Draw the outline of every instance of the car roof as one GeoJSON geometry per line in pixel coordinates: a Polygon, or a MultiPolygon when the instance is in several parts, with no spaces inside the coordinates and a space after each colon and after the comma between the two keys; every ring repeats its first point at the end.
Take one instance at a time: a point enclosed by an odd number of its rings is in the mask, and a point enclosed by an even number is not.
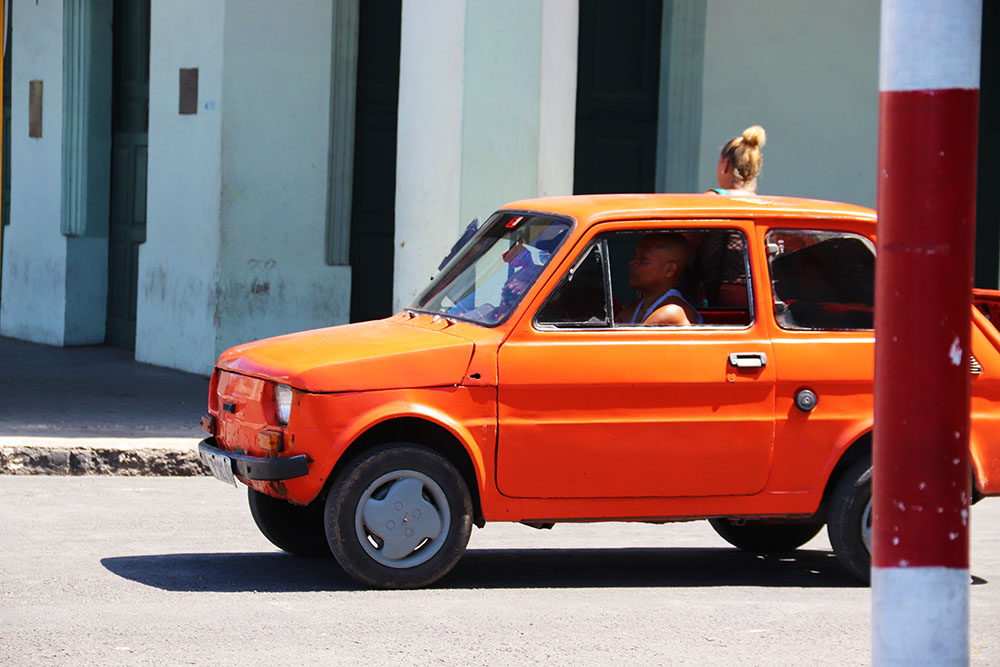
{"type": "Polygon", "coordinates": [[[545,212],[569,216],[584,224],[607,220],[659,218],[800,218],[850,219],[874,224],[877,216],[875,210],[850,204],[801,198],[765,196],[722,196],[715,194],[602,194],[549,197],[522,200],[507,204],[501,209],[545,212]]]}

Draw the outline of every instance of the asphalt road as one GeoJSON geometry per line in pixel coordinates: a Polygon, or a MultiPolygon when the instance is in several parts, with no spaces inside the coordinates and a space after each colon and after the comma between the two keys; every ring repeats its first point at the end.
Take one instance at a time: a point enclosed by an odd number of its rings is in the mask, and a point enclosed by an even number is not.
{"type": "MultiPolygon", "coordinates": [[[[498,523],[474,531],[470,549],[455,571],[430,590],[385,592],[359,589],[330,559],[301,559],[279,553],[256,531],[246,507],[245,493],[208,478],[0,477],[3,508],[0,513],[0,665],[251,665],[255,664],[502,665],[547,664],[714,665],[858,665],[870,663],[870,592],[847,579],[833,558],[824,533],[793,556],[762,558],[727,547],[705,522],[657,526],[625,524],[557,525],[551,532],[498,523]]],[[[1000,499],[977,504],[972,513],[972,665],[1000,665],[1000,499]]]]}

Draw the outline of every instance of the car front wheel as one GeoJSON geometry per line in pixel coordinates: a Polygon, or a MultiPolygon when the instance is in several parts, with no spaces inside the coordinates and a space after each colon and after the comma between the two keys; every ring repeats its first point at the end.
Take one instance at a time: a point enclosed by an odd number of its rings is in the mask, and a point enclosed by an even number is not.
{"type": "Polygon", "coordinates": [[[446,458],[426,447],[407,443],[389,443],[370,450],[351,462],[338,476],[327,498],[325,513],[326,534],[332,552],[345,571],[362,583],[379,588],[414,588],[429,585],[449,572],[463,554],[471,533],[472,505],[470,493],[462,476],[446,458]]]}
{"type": "Polygon", "coordinates": [[[260,531],[272,544],[289,553],[302,556],[329,556],[331,552],[325,536],[323,513],[323,507],[318,501],[305,507],[297,506],[283,500],[272,497],[249,488],[248,497],[251,514],[260,531]]]}
{"type": "Polygon", "coordinates": [[[835,554],[844,567],[854,576],[865,583],[870,582],[872,526],[872,482],[871,459],[867,457],[853,464],[838,482],[834,490],[828,515],[828,535],[835,554]]]}

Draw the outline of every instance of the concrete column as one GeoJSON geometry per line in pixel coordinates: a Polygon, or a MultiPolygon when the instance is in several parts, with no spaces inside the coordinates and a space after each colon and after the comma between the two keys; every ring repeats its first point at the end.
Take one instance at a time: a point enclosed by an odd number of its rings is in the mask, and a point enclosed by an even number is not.
{"type": "Polygon", "coordinates": [[[331,265],[348,265],[350,257],[351,221],[353,194],[357,67],[359,40],[360,0],[343,0],[333,4],[333,26],[334,34],[331,65],[329,168],[331,185],[327,196],[327,263],[331,265]]]}
{"type": "Polygon", "coordinates": [[[483,219],[507,201],[542,195],[568,194],[572,191],[578,16],[578,4],[572,0],[515,0],[501,4],[480,0],[450,0],[446,2],[409,0],[403,4],[397,166],[394,308],[408,305],[435,273],[438,264],[472,217],[483,219]]]}
{"type": "Polygon", "coordinates": [[[661,33],[661,59],[655,188],[662,192],[702,192],[707,186],[701,187],[697,180],[700,155],[703,63],[705,56],[706,0],[664,0],[661,33]]]}
{"type": "Polygon", "coordinates": [[[216,353],[242,342],[286,333],[346,323],[349,319],[350,267],[327,265],[327,196],[331,186],[329,163],[331,112],[331,56],[335,19],[330,0],[296,0],[293,9],[276,22],[273,4],[226,0],[223,82],[225,113],[222,129],[222,264],[216,292],[216,353]]]}
{"type": "Polygon", "coordinates": [[[64,344],[97,344],[105,341],[108,276],[108,234],[110,207],[110,186],[112,91],[112,38],[113,4],[112,0],[65,0],[64,5],[62,156],[62,186],[61,231],[66,237],[66,291],[64,344]]]}
{"type": "Polygon", "coordinates": [[[18,26],[18,49],[12,60],[11,85],[11,161],[12,165],[10,225],[5,230],[2,293],[0,301],[0,335],[54,345],[62,345],[64,338],[65,278],[65,238],[60,234],[62,78],[62,3],[12,3],[13,24],[18,26]],[[41,136],[29,137],[29,86],[33,81],[42,94],[41,136]]]}
{"type": "Polygon", "coordinates": [[[459,234],[461,182],[465,0],[404,0],[402,7],[395,206],[394,310],[408,304],[433,276],[438,263],[459,234]]]}
{"type": "Polygon", "coordinates": [[[136,360],[197,372],[207,372],[214,361],[217,289],[220,267],[222,187],[222,78],[225,0],[154,0],[151,5],[149,126],[147,188],[147,235],[139,256],[136,344],[136,360]],[[197,114],[179,114],[179,69],[198,68],[197,114]]]}
{"type": "Polygon", "coordinates": [[[13,23],[18,26],[18,48],[12,62],[12,116],[11,141],[11,223],[5,233],[2,298],[0,302],[0,334],[53,345],[100,343],[104,340],[107,254],[108,159],[110,136],[110,58],[111,2],[98,1],[89,3],[12,3],[13,23]],[[29,91],[32,81],[42,91],[41,136],[29,136],[29,91]]]}
{"type": "Polygon", "coordinates": [[[329,0],[303,0],[277,18],[272,5],[224,0],[153,0],[151,18],[148,207],[147,240],[140,252],[136,359],[207,374],[221,350],[246,341],[294,331],[344,323],[349,319],[350,267],[328,265],[325,244],[329,179],[330,77],[334,16],[329,0]],[[198,68],[197,113],[179,114],[179,70],[198,68]]]}
{"type": "Polygon", "coordinates": [[[574,177],[576,94],[579,21],[578,0],[544,0],[542,4],[541,31],[538,162],[537,171],[537,196],[551,196],[572,194],[574,177]]]}

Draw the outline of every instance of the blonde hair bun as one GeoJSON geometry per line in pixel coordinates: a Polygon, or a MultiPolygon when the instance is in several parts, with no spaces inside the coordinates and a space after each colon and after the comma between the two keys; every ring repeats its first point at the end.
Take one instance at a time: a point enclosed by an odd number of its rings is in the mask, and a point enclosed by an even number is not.
{"type": "Polygon", "coordinates": [[[766,143],[766,133],[763,127],[759,125],[755,125],[745,129],[742,133],[742,139],[745,145],[752,147],[763,147],[766,143]]]}

